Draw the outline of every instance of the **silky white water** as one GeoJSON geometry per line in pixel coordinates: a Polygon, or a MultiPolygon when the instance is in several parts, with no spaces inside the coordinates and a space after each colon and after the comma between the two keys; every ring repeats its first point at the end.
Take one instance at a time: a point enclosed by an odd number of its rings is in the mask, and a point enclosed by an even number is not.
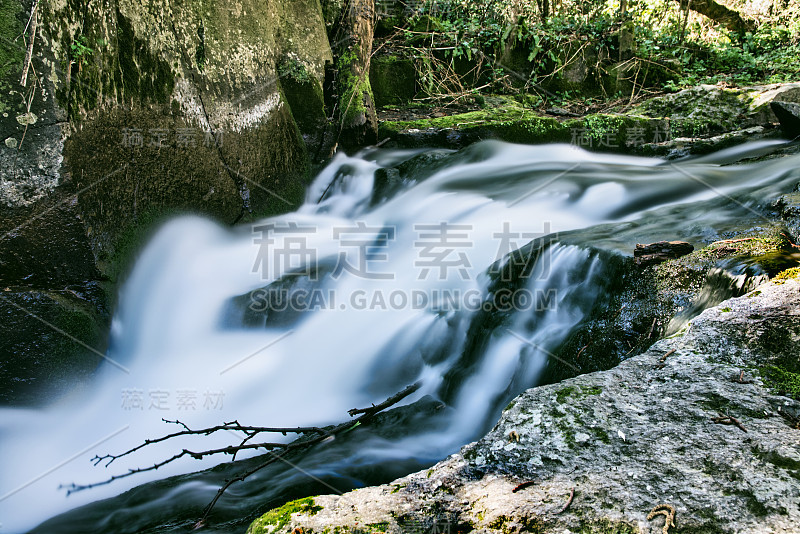
{"type": "MultiPolygon", "coordinates": [[[[61,485],[94,483],[164,459],[184,448],[203,450],[237,443],[242,437],[225,433],[148,447],[105,468],[89,462],[95,454],[118,453],[178,428],[162,423],[162,417],[198,428],[236,419],[244,424],[278,426],[321,425],[347,420],[347,410],[379,402],[418,379],[424,384],[404,405],[428,395],[445,400],[448,414],[435,430],[409,428],[403,439],[377,441],[352,453],[351,463],[408,458],[440,459],[486,431],[510,397],[535,384],[548,357],[585,315],[583,305],[596,297],[596,276],[603,276],[602,261],[588,245],[629,254],[634,243],[663,239],[714,240],[720,227],[747,216],[759,225],[759,205],[797,183],[798,157],[745,166],[723,167],[718,163],[767,147],[763,144],[691,162],[665,164],[661,160],[592,154],[570,146],[520,146],[487,141],[447,157],[408,180],[384,202],[373,202],[375,171],[411,159],[417,152],[368,151],[356,157],[337,156],[308,189],[307,202],[295,212],[231,230],[196,216],[168,222],[145,248],[122,290],[112,326],[111,348],[92,385],[44,409],[1,409],[0,419],[0,533],[22,532],[57,514],[119,493],[150,480],[203,469],[230,458],[183,459],[161,469],[67,496],[61,485]],[[503,265],[508,253],[544,236],[550,236],[520,294],[503,325],[487,333],[480,350],[469,349],[467,332],[488,299],[491,265],[503,265]],[[315,302],[293,303],[302,309],[263,313],[263,290],[272,284],[305,287],[315,302]],[[584,242],[561,243],[557,234],[587,228],[584,242]],[[590,229],[613,222],[615,231],[590,229]]],[[[140,507],[140,514],[196,491],[201,507],[217,487],[196,481],[179,485],[140,507]]]]}

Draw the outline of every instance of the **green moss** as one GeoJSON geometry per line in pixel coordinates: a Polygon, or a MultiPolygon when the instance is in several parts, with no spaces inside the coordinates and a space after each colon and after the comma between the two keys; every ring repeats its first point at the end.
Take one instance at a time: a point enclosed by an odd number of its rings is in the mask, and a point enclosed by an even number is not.
{"type": "Polygon", "coordinates": [[[602,387],[596,386],[581,386],[578,388],[572,386],[568,386],[561,389],[556,392],[556,401],[560,404],[565,403],[570,396],[574,397],[577,399],[583,398],[587,396],[594,396],[602,394],[602,387]]]}
{"type": "Polygon", "coordinates": [[[555,423],[556,428],[563,434],[565,442],[570,449],[574,449],[577,447],[577,443],[575,435],[575,431],[571,425],[567,422],[562,419],[558,419],[555,423]]]}
{"type": "Polygon", "coordinates": [[[309,516],[313,516],[323,508],[316,505],[314,499],[311,497],[301,499],[291,501],[278,508],[269,511],[253,522],[248,529],[247,534],[259,534],[273,532],[280,529],[290,522],[292,514],[301,513],[309,516]]]}
{"type": "Polygon", "coordinates": [[[599,427],[592,426],[587,428],[594,436],[598,440],[608,445],[611,441],[609,436],[605,430],[599,427]]]}
{"type": "Polygon", "coordinates": [[[725,313],[727,313],[732,311],[731,308],[727,307],[722,307],[721,309],[720,307],[720,312],[725,313]]]}
{"type": "Polygon", "coordinates": [[[380,137],[402,138],[409,130],[458,130],[467,141],[492,138],[515,143],[571,143],[585,148],[594,149],[623,151],[638,138],[651,138],[657,128],[663,128],[663,121],[643,117],[599,114],[563,121],[550,117],[541,116],[511,98],[499,97],[487,97],[488,108],[449,116],[408,121],[387,121],[380,125],[380,137]]]}
{"type": "Polygon", "coordinates": [[[752,258],[768,272],[772,272],[787,259],[785,252],[791,247],[786,238],[781,233],[782,227],[777,226],[762,228],[736,234],[733,239],[717,241],[680,258],[669,260],[654,267],[654,271],[657,290],[662,292],[683,291],[690,289],[699,290],[705,282],[707,271],[716,265],[719,260],[733,257],[752,258]]]}
{"type": "Polygon", "coordinates": [[[343,111],[341,116],[342,124],[346,127],[357,123],[360,116],[369,114],[362,95],[367,94],[374,100],[368,74],[356,75],[354,66],[359,62],[357,55],[351,50],[340,55],[337,59],[337,72],[339,77],[340,97],[340,105],[343,111]]]}
{"type": "Polygon", "coordinates": [[[16,40],[23,30],[22,25],[18,17],[22,9],[19,0],[0,0],[0,113],[6,112],[10,109],[11,105],[5,101],[12,86],[8,81],[15,79],[18,84],[17,74],[21,69],[25,54],[20,40],[16,40]]]}
{"type": "Polygon", "coordinates": [[[746,507],[750,513],[757,517],[763,517],[769,515],[769,508],[764,505],[752,492],[741,490],[735,493],[744,500],[746,507]]]}
{"type": "Polygon", "coordinates": [[[792,372],[777,366],[766,366],[760,369],[760,373],[764,382],[765,386],[773,390],[778,394],[794,398],[800,400],[800,373],[792,372]]]}
{"type": "Polygon", "coordinates": [[[368,532],[386,532],[388,528],[389,524],[388,522],[381,522],[377,523],[369,523],[365,525],[368,532]]]}
{"type": "Polygon", "coordinates": [[[416,70],[412,60],[395,56],[379,56],[372,59],[370,65],[370,82],[377,107],[383,107],[388,105],[407,104],[413,99],[416,93],[416,70]]]}
{"type": "Polygon", "coordinates": [[[556,391],[556,401],[560,404],[565,403],[568,397],[569,397],[578,391],[576,387],[569,386],[556,391]]]}
{"type": "Polygon", "coordinates": [[[788,249],[788,240],[779,232],[780,228],[768,229],[764,234],[750,237],[741,237],[742,241],[732,240],[724,240],[715,242],[685,257],[687,260],[692,259],[714,260],[735,255],[755,257],[761,257],[788,249]]]}
{"type": "Polygon", "coordinates": [[[488,528],[498,530],[505,534],[513,534],[521,531],[533,534],[543,534],[547,531],[545,523],[537,516],[513,516],[501,515],[489,523],[488,528]]]}
{"type": "Polygon", "coordinates": [[[791,279],[796,279],[800,278],[800,267],[794,267],[783,271],[774,277],[773,282],[778,284],[782,284],[791,279]]]}
{"type": "Polygon", "coordinates": [[[278,65],[278,75],[283,79],[290,78],[299,83],[305,83],[311,81],[312,78],[302,63],[295,58],[289,57],[278,65]]]}

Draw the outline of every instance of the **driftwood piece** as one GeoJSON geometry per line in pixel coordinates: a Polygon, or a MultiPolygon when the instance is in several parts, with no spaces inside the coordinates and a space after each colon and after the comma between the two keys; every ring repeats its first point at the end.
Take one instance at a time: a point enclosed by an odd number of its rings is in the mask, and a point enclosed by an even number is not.
{"type": "Polygon", "coordinates": [[[637,244],[634,251],[634,259],[637,265],[644,267],[661,263],[670,259],[674,259],[691,253],[694,249],[692,245],[686,242],[678,241],[663,241],[649,244],[637,244]]]}

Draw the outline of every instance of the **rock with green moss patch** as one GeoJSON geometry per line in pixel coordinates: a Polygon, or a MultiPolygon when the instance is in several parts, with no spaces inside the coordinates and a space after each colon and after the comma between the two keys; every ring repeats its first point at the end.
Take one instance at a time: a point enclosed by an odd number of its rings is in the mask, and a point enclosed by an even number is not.
{"type": "Polygon", "coordinates": [[[375,105],[381,107],[388,105],[400,105],[409,103],[416,96],[416,70],[412,59],[388,55],[373,57],[370,63],[370,70],[369,77],[373,93],[375,105]]]}
{"type": "Polygon", "coordinates": [[[359,489],[345,494],[314,496],[317,513],[294,512],[277,532],[349,532],[367,523],[386,522],[385,532],[400,534],[412,520],[429,533],[434,527],[502,534],[521,532],[627,533],[660,531],[663,519],[648,521],[647,516],[655,506],[665,503],[676,508],[676,532],[792,532],[800,517],[796,504],[800,498],[800,431],[785,414],[800,412],[800,402],[775,393],[755,370],[765,362],[796,355],[796,344],[800,339],[800,282],[791,278],[782,285],[766,284],[758,296],[735,298],[725,302],[728,314],[715,307],[704,312],[678,337],[659,341],[648,351],[609,370],[530,389],[515,399],[489,434],[428,470],[406,476],[388,485],[359,489]],[[720,413],[736,418],[748,431],[713,421],[720,413]],[[784,342],[773,335],[779,331],[786,332],[784,342]]]}
{"type": "Polygon", "coordinates": [[[770,108],[770,102],[777,100],[795,102],[800,101],[800,83],[793,83],[741,88],[726,88],[717,86],[703,85],[686,89],[679,92],[648,100],[637,107],[634,112],[650,117],[669,117],[671,122],[671,136],[676,137],[699,137],[742,129],[754,126],[773,124],[779,122],[770,108]]]}
{"type": "Polygon", "coordinates": [[[629,115],[596,114],[577,119],[562,120],[539,114],[511,98],[501,97],[489,97],[486,109],[442,117],[409,121],[387,121],[380,124],[379,137],[388,137],[393,145],[408,148],[431,146],[447,148],[460,148],[483,139],[496,139],[509,142],[530,144],[547,143],[570,143],[585,148],[603,151],[624,152],[668,129],[666,121],[629,115]]]}

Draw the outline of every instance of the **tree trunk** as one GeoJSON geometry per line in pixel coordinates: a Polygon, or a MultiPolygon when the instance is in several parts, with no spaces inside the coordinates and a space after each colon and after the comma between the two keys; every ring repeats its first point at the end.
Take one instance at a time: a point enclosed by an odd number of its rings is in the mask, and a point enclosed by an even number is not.
{"type": "MultiPolygon", "coordinates": [[[[756,30],[754,21],[744,19],[739,13],[713,0],[692,0],[688,8],[705,16],[723,25],[727,28],[738,33],[743,33],[756,30]]],[[[681,6],[686,10],[688,0],[680,0],[681,6]]]]}
{"type": "Polygon", "coordinates": [[[349,0],[342,13],[336,28],[332,42],[335,64],[335,93],[338,98],[336,103],[339,128],[338,143],[344,147],[353,148],[377,143],[377,120],[369,78],[369,70],[372,46],[375,15],[374,0],[349,0]]]}

